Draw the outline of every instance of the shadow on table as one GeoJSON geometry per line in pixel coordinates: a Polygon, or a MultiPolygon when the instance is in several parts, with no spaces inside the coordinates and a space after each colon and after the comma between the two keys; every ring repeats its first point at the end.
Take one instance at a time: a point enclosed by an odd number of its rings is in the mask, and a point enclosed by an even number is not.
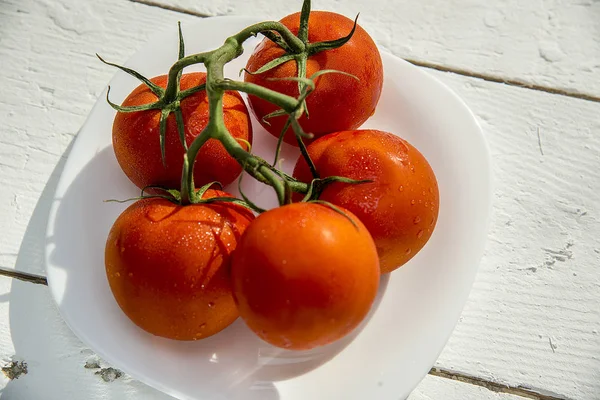
{"type": "MultiPolygon", "coordinates": [[[[89,399],[124,400],[134,399],[167,400],[172,398],[137,382],[122,378],[113,382],[106,382],[96,373],[102,369],[84,369],[85,362],[94,356],[72,333],[60,317],[48,288],[44,286],[13,280],[10,292],[6,294],[9,305],[9,315],[11,336],[15,352],[13,359],[27,362],[27,373],[9,382],[0,392],[0,398],[9,400],[32,399],[56,400],[85,398],[89,399]]],[[[58,182],[72,145],[66,151],[52,173],[44,189],[28,224],[19,252],[15,268],[19,270],[45,275],[45,260],[46,230],[50,209],[58,182]]]]}

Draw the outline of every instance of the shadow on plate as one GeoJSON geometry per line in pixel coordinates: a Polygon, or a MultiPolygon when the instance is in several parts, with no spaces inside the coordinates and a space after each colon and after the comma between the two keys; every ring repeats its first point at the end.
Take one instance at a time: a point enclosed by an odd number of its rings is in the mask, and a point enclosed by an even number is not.
{"type": "Polygon", "coordinates": [[[154,385],[165,389],[190,385],[186,380],[193,379],[190,371],[202,371],[202,377],[197,389],[204,395],[222,396],[224,390],[228,398],[240,398],[255,394],[257,399],[279,399],[278,394],[273,382],[292,378],[307,373],[333,358],[359,334],[376,308],[387,285],[387,276],[382,279],[379,295],[369,317],[351,335],[331,345],[309,351],[288,351],[271,346],[258,338],[239,320],[217,335],[197,342],[179,342],[155,337],[134,326],[119,309],[110,292],[102,263],[105,242],[112,223],[127,205],[102,203],[104,199],[134,197],[139,193],[122,173],[117,165],[112,149],[108,147],[98,152],[78,174],[60,201],[53,234],[49,241],[53,246],[49,261],[65,276],[61,304],[68,306],[71,321],[85,321],[86,330],[121,336],[123,343],[111,343],[111,354],[102,354],[102,349],[96,349],[105,357],[127,371],[128,366],[138,371],[167,358],[176,359],[177,374],[169,374],[165,365],[165,374],[170,375],[167,383],[161,381],[165,375],[153,370],[151,375],[133,376],[154,385]],[[138,360],[122,358],[120,352],[126,352],[144,342],[136,355],[138,360]],[[107,326],[118,326],[118,334],[107,330],[107,326]],[[93,310],[85,309],[85,304],[93,304],[93,310]]]}

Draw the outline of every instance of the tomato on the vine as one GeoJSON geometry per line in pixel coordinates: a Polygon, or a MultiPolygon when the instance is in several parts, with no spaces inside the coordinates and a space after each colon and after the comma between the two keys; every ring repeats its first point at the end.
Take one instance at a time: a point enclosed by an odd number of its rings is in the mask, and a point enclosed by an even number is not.
{"type": "MultiPolygon", "coordinates": [[[[160,198],[148,198],[135,202],[121,214],[114,224],[107,239],[105,251],[105,266],[110,287],[118,304],[125,314],[139,327],[155,335],[178,340],[197,340],[213,335],[230,325],[239,315],[231,292],[230,269],[231,256],[243,232],[254,218],[253,214],[243,206],[222,202],[181,206],[160,198]]],[[[203,198],[231,196],[224,192],[208,189],[203,198]]]]}
{"type": "MultiPolygon", "coordinates": [[[[355,76],[358,80],[348,76],[334,73],[322,75],[316,79],[316,89],[308,97],[306,101],[309,115],[303,115],[299,121],[305,132],[314,134],[315,138],[334,131],[356,129],[373,114],[380,97],[383,81],[383,68],[381,58],[376,45],[364,29],[357,25],[355,33],[350,40],[339,48],[323,51],[310,56],[307,63],[306,77],[322,70],[339,70],[355,76]]],[[[321,11],[314,11],[309,14],[308,39],[310,43],[335,40],[346,36],[353,29],[354,21],[336,13],[321,11]]],[[[245,81],[257,84],[294,97],[299,97],[298,82],[280,79],[297,76],[297,63],[291,60],[261,74],[245,74],[245,81]]],[[[278,138],[286,122],[287,116],[274,117],[263,123],[263,117],[277,110],[277,106],[261,98],[251,95],[249,99],[252,111],[266,130],[278,138]]],[[[252,73],[269,62],[285,54],[284,50],[270,40],[264,39],[255,49],[245,68],[252,73]]],[[[295,34],[299,32],[300,12],[284,17],[280,22],[287,27],[295,34]]],[[[289,128],[284,138],[286,142],[297,145],[293,132],[289,128]]]]}
{"type": "MultiPolygon", "coordinates": [[[[321,178],[329,176],[342,176],[357,180],[372,180],[372,182],[357,184],[335,183],[325,188],[319,199],[344,207],[356,215],[365,225],[373,237],[379,253],[382,273],[390,272],[406,263],[426,244],[432,234],[437,220],[439,207],[439,195],[436,177],[428,162],[418,150],[406,141],[392,134],[374,130],[360,130],[338,132],[323,137],[308,145],[308,151],[321,178]]],[[[313,178],[305,160],[301,157],[296,164],[293,176],[304,182],[310,182],[313,178]]]]}
{"type": "Polygon", "coordinates": [[[267,211],[255,219],[245,232],[233,256],[232,267],[232,286],[240,315],[254,332],[264,340],[276,346],[289,349],[308,349],[330,343],[348,334],[365,318],[375,298],[379,283],[380,271],[376,249],[372,239],[364,226],[354,215],[344,210],[335,210],[326,205],[311,203],[296,203],[267,211]]]}
{"type": "MultiPolygon", "coordinates": [[[[112,136],[115,155],[122,169],[132,182],[141,188],[152,185],[175,189],[180,189],[183,163],[184,148],[180,140],[174,113],[168,116],[165,143],[165,166],[162,161],[159,130],[160,110],[147,110],[128,113],[118,112],[114,120],[112,136]]],[[[230,156],[218,140],[210,139],[201,149],[197,156],[194,168],[194,181],[198,187],[216,180],[226,186],[238,177],[242,169],[236,160],[230,156]]],[[[186,142],[189,146],[206,126],[209,118],[208,100],[206,91],[202,90],[187,97],[181,101],[181,108],[184,121],[186,142]]],[[[223,97],[225,126],[235,138],[251,143],[252,139],[251,121],[246,106],[238,92],[225,92],[223,97]]],[[[156,102],[157,96],[145,85],[139,85],[124,101],[122,106],[136,106],[156,102]]],[[[180,85],[182,91],[206,83],[206,73],[196,72],[182,75],[180,85]]],[[[157,85],[164,88],[167,84],[167,75],[162,75],[150,80],[157,85]]]]}

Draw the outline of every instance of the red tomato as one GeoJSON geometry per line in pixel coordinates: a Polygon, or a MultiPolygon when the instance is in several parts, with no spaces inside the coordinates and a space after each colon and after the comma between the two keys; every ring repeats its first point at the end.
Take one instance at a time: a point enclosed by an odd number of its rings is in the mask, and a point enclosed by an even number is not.
{"type": "MultiPolygon", "coordinates": [[[[156,185],[174,189],[180,189],[184,150],[178,133],[174,113],[169,116],[165,141],[166,169],[163,165],[161,157],[159,129],[160,110],[148,110],[139,112],[127,113],[117,112],[113,126],[113,145],[116,157],[122,169],[132,182],[141,188],[150,185],[156,185]]],[[[198,187],[213,181],[218,181],[225,185],[231,183],[241,172],[241,167],[227,152],[220,142],[211,138],[201,149],[196,159],[194,171],[194,181],[198,187]]],[[[206,126],[209,118],[208,99],[205,91],[200,91],[184,99],[181,104],[186,136],[186,141],[189,146],[206,126]]],[[[226,92],[223,99],[225,125],[234,137],[252,142],[251,121],[246,107],[238,92],[226,92]]],[[[140,85],[123,101],[123,106],[131,106],[147,104],[156,101],[157,97],[144,85],[140,85]]],[[[206,73],[197,72],[182,75],[180,88],[184,90],[203,84],[206,80],[206,73]]],[[[152,78],[155,84],[164,88],[167,83],[167,75],[152,78]]]]}
{"type": "MultiPolygon", "coordinates": [[[[363,222],[373,237],[379,254],[382,273],[390,272],[406,263],[424,246],[431,236],[437,220],[439,207],[439,195],[436,177],[428,162],[420,152],[406,141],[392,134],[373,130],[335,132],[308,145],[308,151],[321,177],[334,176],[343,176],[358,180],[370,180],[374,182],[354,185],[339,183],[332,184],[323,191],[319,198],[350,210],[363,222]]],[[[306,162],[300,157],[295,167],[293,176],[307,183],[311,181],[312,176],[306,162]]]]}
{"type": "Polygon", "coordinates": [[[240,315],[254,332],[264,340],[276,346],[289,349],[308,349],[330,343],[348,334],[363,320],[369,311],[376,295],[380,276],[378,258],[373,241],[362,223],[350,213],[347,218],[326,206],[313,203],[297,203],[270,210],[260,215],[248,228],[242,238],[233,257],[232,268],[232,284],[240,315]],[[351,223],[348,217],[355,222],[356,226],[351,223]]]}
{"type": "MultiPolygon", "coordinates": [[[[219,203],[179,206],[167,200],[153,198],[138,201],[125,210],[114,223],[107,240],[105,254],[106,271],[110,287],[118,304],[126,315],[139,327],[155,335],[178,340],[197,340],[213,335],[231,324],[239,315],[231,292],[230,273],[230,258],[243,232],[253,219],[253,214],[243,207],[229,203],[219,203]]],[[[208,190],[204,197],[228,196],[224,191],[208,190]]]]}
{"type": "MultiPolygon", "coordinates": [[[[383,82],[383,70],[382,63],[377,47],[366,31],[358,26],[352,38],[340,48],[324,51],[311,56],[307,64],[307,78],[319,71],[331,69],[343,71],[356,76],[359,80],[340,74],[327,74],[317,78],[317,89],[307,98],[308,118],[304,115],[299,121],[305,132],[312,133],[317,137],[334,131],[356,129],[372,115],[379,100],[383,82]]],[[[338,39],[347,35],[352,29],[354,21],[336,13],[320,11],[315,11],[310,13],[308,38],[311,43],[338,39]]],[[[260,75],[245,74],[245,81],[254,83],[294,97],[299,95],[297,82],[289,81],[273,81],[269,78],[297,77],[297,66],[295,61],[289,61],[260,75]]],[[[266,130],[279,138],[287,117],[277,117],[269,119],[270,125],[263,123],[262,118],[278,108],[273,104],[254,96],[249,96],[251,109],[266,130]]],[[[246,69],[253,72],[272,60],[283,55],[284,51],[270,40],[264,39],[250,56],[246,69]]],[[[283,24],[296,34],[299,29],[300,14],[296,13],[281,19],[283,24]]],[[[297,145],[295,137],[290,128],[285,137],[286,142],[297,145]]]]}

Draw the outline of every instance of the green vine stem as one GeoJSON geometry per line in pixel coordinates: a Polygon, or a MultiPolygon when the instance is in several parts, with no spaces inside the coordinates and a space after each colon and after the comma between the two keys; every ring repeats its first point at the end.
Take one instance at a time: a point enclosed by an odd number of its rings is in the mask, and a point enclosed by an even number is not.
{"type": "Polygon", "coordinates": [[[243,54],[243,43],[251,37],[264,33],[276,39],[290,51],[305,54],[308,50],[304,43],[293,34],[289,29],[279,22],[269,21],[249,26],[235,35],[227,38],[222,46],[212,51],[195,54],[185,57],[183,36],[179,24],[179,57],[169,70],[166,89],[156,86],[152,81],[135,71],[106,61],[98,56],[101,61],[109,65],[116,67],[140,80],[159,98],[156,102],[142,106],[124,107],[111,102],[109,98],[110,86],[107,92],[107,101],[117,112],[135,112],[156,109],[161,110],[160,124],[160,140],[162,159],[165,160],[164,145],[168,116],[173,112],[176,118],[180,139],[186,151],[182,173],[180,203],[184,205],[200,201],[195,194],[193,178],[193,168],[196,157],[201,147],[210,139],[219,140],[231,156],[235,158],[245,171],[259,181],[273,187],[282,202],[285,197],[285,186],[282,179],[288,179],[291,190],[304,193],[309,189],[307,184],[288,178],[281,178],[276,169],[265,161],[245,150],[226,128],[223,119],[223,95],[226,90],[235,90],[258,96],[275,104],[287,113],[296,115],[301,106],[301,102],[294,98],[254,84],[231,80],[224,77],[224,65],[243,54]],[[182,99],[200,90],[206,90],[209,104],[209,123],[188,148],[185,139],[183,120],[180,107],[182,99]],[[205,65],[207,72],[206,83],[197,87],[180,91],[180,81],[182,72],[186,67],[200,63],[205,65]]]}
{"type": "MultiPolygon", "coordinates": [[[[182,58],[170,68],[167,87],[164,94],[163,101],[170,102],[177,98],[178,92],[178,78],[185,67],[202,62],[207,69],[206,88],[209,105],[209,121],[206,127],[190,146],[186,154],[182,173],[181,204],[188,204],[194,202],[193,164],[200,149],[210,138],[220,141],[231,156],[235,158],[245,171],[261,182],[272,186],[276,192],[280,203],[285,202],[285,194],[286,186],[272,165],[246,151],[232,135],[227,131],[223,119],[223,95],[226,90],[235,90],[256,95],[279,106],[288,113],[293,114],[302,106],[297,99],[254,84],[231,80],[224,77],[224,65],[243,54],[243,43],[251,37],[263,32],[277,32],[290,49],[294,51],[303,52],[307,51],[305,44],[295,36],[283,25],[277,22],[263,22],[246,28],[237,34],[226,39],[225,43],[219,49],[182,58]]],[[[308,190],[308,185],[294,180],[286,184],[293,190],[304,193],[308,190]]]]}
{"type": "Polygon", "coordinates": [[[266,72],[286,62],[294,60],[296,62],[298,89],[300,106],[294,115],[285,109],[278,110],[264,117],[262,121],[268,123],[267,119],[289,114],[289,118],[280,135],[273,164],[276,165],[284,137],[291,125],[303,157],[309,166],[313,178],[319,178],[319,175],[306,149],[303,138],[307,137],[312,138],[312,134],[303,132],[297,120],[305,113],[309,118],[309,111],[306,101],[306,96],[315,89],[313,80],[322,73],[338,72],[358,80],[355,76],[339,71],[319,71],[307,80],[307,63],[309,57],[320,52],[341,47],[353,37],[357,27],[358,14],[350,32],[346,36],[335,40],[311,43],[309,41],[309,21],[311,10],[311,0],[304,0],[300,16],[299,28],[297,37],[303,44],[305,50],[298,53],[291,50],[277,40],[271,39],[285,51],[284,55],[272,60],[255,71],[242,70],[249,74],[254,75],[266,72]],[[308,85],[313,87],[309,90],[308,85]]]}
{"type": "MultiPolygon", "coordinates": [[[[339,47],[348,41],[354,32],[356,24],[348,36],[330,42],[308,43],[308,19],[310,14],[311,0],[304,0],[301,16],[301,24],[298,36],[294,35],[288,28],[279,22],[271,21],[254,24],[226,39],[223,45],[215,50],[185,56],[183,36],[179,24],[179,58],[169,69],[166,89],[159,87],[150,80],[133,70],[107,62],[98,56],[104,63],[114,66],[142,81],[159,98],[156,102],[142,106],[130,107],[118,106],[107,99],[110,105],[119,112],[134,112],[155,109],[161,110],[160,127],[161,155],[165,161],[164,139],[166,134],[167,119],[171,112],[175,114],[179,135],[185,150],[180,193],[176,200],[183,205],[205,201],[198,196],[193,182],[193,168],[196,157],[202,146],[211,138],[220,141],[230,155],[237,160],[246,172],[260,182],[273,187],[281,205],[290,201],[292,191],[307,194],[311,185],[301,182],[278,170],[276,166],[277,158],[273,165],[245,150],[226,128],[223,118],[223,96],[225,91],[234,90],[257,96],[278,106],[281,110],[272,115],[288,115],[290,123],[299,142],[302,154],[307,160],[316,179],[318,175],[302,141],[302,137],[312,137],[304,132],[297,121],[306,110],[305,100],[315,86],[312,79],[306,79],[306,62],[309,56],[318,52],[339,47]],[[262,73],[288,60],[295,60],[298,65],[298,76],[290,79],[298,80],[299,97],[295,98],[255,84],[227,79],[224,75],[224,65],[243,54],[243,42],[261,33],[285,50],[286,54],[279,59],[275,60],[254,73],[262,73]],[[183,118],[180,107],[181,100],[200,90],[206,90],[209,104],[209,121],[204,129],[188,148],[185,139],[183,118]],[[206,83],[197,87],[180,91],[180,81],[183,70],[187,67],[196,64],[204,64],[207,71],[206,83]]],[[[320,71],[323,73],[335,71],[320,71]]]]}

